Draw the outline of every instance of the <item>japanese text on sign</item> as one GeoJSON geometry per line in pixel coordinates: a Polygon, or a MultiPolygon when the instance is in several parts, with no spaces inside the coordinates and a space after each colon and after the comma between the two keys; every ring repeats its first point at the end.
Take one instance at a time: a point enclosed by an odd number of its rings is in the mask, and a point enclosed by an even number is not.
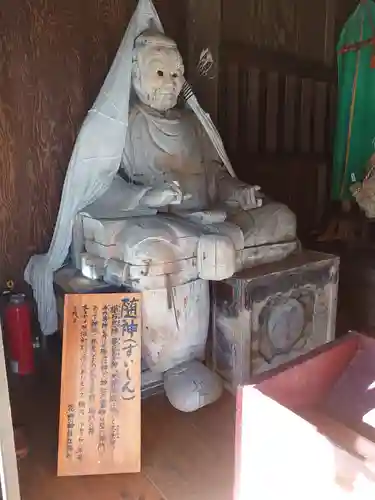
{"type": "Polygon", "coordinates": [[[129,428],[125,431],[127,419],[131,419],[132,425],[141,426],[138,420],[131,417],[131,408],[138,416],[140,396],[140,294],[102,294],[92,295],[69,295],[65,304],[62,391],[60,415],[59,456],[59,470],[62,475],[81,473],[98,474],[102,473],[99,466],[103,461],[109,468],[109,457],[119,456],[123,462],[129,428]],[[68,382],[64,381],[64,369],[71,372],[68,382]],[[65,433],[61,429],[61,421],[65,422],[65,433]],[[96,465],[87,472],[90,463],[96,465]],[[60,453],[63,441],[65,452],[60,453]],[[71,373],[77,374],[76,379],[71,373]]]}

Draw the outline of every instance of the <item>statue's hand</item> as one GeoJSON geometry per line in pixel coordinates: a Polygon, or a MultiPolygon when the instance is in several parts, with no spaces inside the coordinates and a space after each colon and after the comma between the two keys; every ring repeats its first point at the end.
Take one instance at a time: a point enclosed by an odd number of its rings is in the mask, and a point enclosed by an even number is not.
{"type": "Polygon", "coordinates": [[[256,208],[261,207],[263,202],[263,197],[259,186],[245,186],[240,188],[239,188],[235,195],[235,198],[243,210],[248,210],[256,208]]]}
{"type": "Polygon", "coordinates": [[[183,196],[181,191],[178,185],[174,184],[170,184],[164,186],[151,188],[144,196],[141,201],[142,205],[152,208],[156,208],[166,206],[172,204],[178,204],[182,202],[183,196]]]}

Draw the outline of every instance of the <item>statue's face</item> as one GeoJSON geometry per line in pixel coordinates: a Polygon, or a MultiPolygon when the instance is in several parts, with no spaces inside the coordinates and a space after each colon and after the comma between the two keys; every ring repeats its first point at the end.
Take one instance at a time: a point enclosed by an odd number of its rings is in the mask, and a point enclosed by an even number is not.
{"type": "Polygon", "coordinates": [[[139,99],[145,104],[159,111],[167,111],[175,106],[184,81],[184,69],[182,57],[176,48],[159,46],[146,45],[138,50],[136,60],[133,67],[133,86],[139,99]]]}

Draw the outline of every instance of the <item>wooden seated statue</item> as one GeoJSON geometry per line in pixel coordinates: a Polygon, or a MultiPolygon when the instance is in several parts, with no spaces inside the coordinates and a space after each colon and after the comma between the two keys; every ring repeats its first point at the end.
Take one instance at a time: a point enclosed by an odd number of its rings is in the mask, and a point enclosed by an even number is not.
{"type": "Polygon", "coordinates": [[[210,310],[208,280],[223,280],[242,268],[283,258],[296,248],[296,226],[294,214],[285,206],[265,200],[258,187],[250,186],[230,176],[219,160],[215,148],[193,112],[179,105],[178,99],[184,80],[184,64],[175,42],[159,32],[146,31],[136,39],[133,54],[132,89],[136,97],[129,111],[129,122],[120,169],[106,193],[82,211],[76,221],[73,244],[75,248],[76,264],[87,277],[99,277],[110,283],[128,286],[143,293],[143,324],[142,351],[144,360],[152,370],[164,373],[166,393],[173,405],[184,411],[194,410],[215,400],[220,393],[220,384],[215,375],[199,363],[204,357],[210,310]]]}

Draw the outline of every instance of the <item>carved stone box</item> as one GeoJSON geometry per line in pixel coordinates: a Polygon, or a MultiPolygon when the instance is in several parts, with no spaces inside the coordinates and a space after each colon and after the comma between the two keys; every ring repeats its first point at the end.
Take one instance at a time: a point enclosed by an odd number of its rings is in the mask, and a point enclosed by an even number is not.
{"type": "Polygon", "coordinates": [[[251,384],[238,389],[236,419],[235,500],[246,500],[253,497],[262,500],[281,498],[313,500],[326,498],[335,499],[370,499],[375,497],[375,340],[355,333],[350,333],[345,337],[316,349],[298,359],[256,377],[251,384]]]}
{"type": "Polygon", "coordinates": [[[280,365],[334,338],[339,268],[339,258],[331,255],[309,251],[303,251],[292,255],[281,261],[245,270],[229,279],[213,283],[213,296],[214,300],[212,324],[213,328],[212,364],[214,369],[226,380],[228,389],[235,392],[238,385],[248,383],[253,376],[280,365]]]}

